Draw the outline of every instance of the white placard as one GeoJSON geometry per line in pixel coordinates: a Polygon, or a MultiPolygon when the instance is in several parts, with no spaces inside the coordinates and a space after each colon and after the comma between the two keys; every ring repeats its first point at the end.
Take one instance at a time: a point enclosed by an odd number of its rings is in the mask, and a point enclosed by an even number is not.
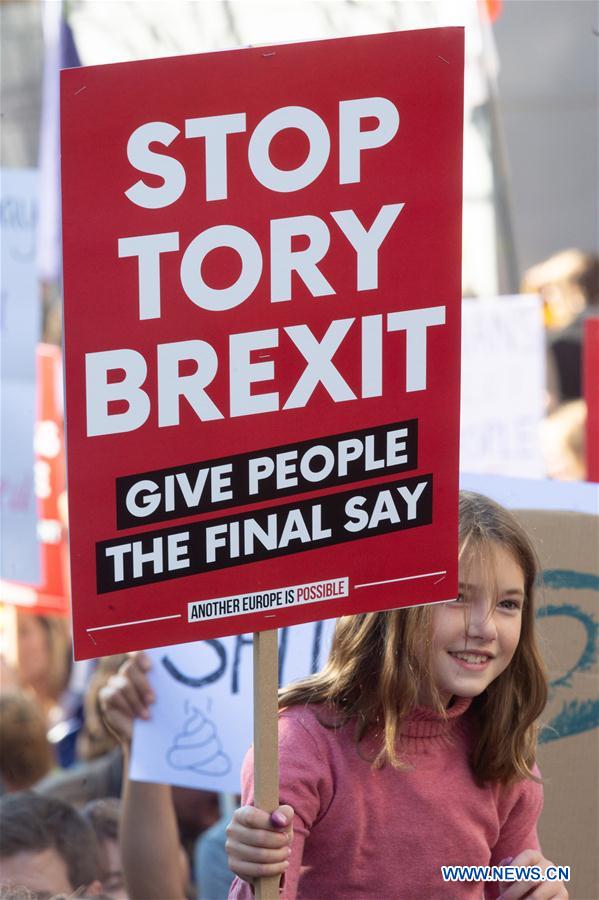
{"type": "Polygon", "coordinates": [[[35,361],[35,350],[40,331],[40,308],[36,264],[36,233],[38,213],[38,176],[34,169],[1,169],[1,314],[0,318],[1,464],[0,500],[2,525],[1,532],[0,577],[4,580],[35,584],[40,580],[39,546],[36,535],[37,513],[34,485],[35,361]]]}
{"type": "Polygon", "coordinates": [[[561,481],[544,479],[508,478],[499,476],[460,472],[460,489],[477,492],[491,498],[509,509],[532,510],[547,510],[583,513],[589,515],[599,515],[599,484],[587,482],[561,481]]]}
{"type": "MultiPolygon", "coordinates": [[[[151,721],[135,720],[130,777],[135,780],[163,783],[228,793],[240,793],[240,766],[253,739],[252,634],[247,634],[156,649],[148,652],[152,660],[151,682],[157,698],[152,706],[151,721]]],[[[282,684],[287,684],[320,669],[327,657],[334,627],[334,619],[279,630],[279,664],[282,684]]]]}
{"type": "Polygon", "coordinates": [[[509,476],[541,478],[545,475],[540,428],[544,414],[545,392],[545,345],[540,298],[534,295],[523,295],[480,300],[463,301],[462,338],[462,366],[460,456],[460,471],[487,473],[509,476]]]}

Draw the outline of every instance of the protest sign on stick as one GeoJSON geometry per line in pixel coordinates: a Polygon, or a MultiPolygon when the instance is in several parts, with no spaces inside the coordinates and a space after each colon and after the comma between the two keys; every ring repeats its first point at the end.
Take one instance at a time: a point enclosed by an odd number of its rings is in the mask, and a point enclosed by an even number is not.
{"type": "Polygon", "coordinates": [[[456,595],[463,57],[463,29],[446,28],[222,52],[64,71],[61,86],[66,383],[74,643],[78,658],[288,626],[317,619],[449,599],[456,595]]]}
{"type": "Polygon", "coordinates": [[[74,641],[77,658],[290,625],[314,619],[448,599],[456,590],[461,170],[463,31],[449,28],[250,49],[68,70],[62,73],[62,157],[66,381],[74,641]]]}

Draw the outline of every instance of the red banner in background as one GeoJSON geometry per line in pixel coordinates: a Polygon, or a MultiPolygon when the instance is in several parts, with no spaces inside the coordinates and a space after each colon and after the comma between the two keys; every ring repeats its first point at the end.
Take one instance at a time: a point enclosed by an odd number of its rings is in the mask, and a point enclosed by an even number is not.
{"type": "Polygon", "coordinates": [[[2,581],[0,587],[0,601],[21,607],[34,614],[68,615],[68,553],[66,535],[66,483],[62,386],[62,360],[60,348],[46,344],[39,344],[36,353],[37,381],[37,408],[35,432],[35,487],[38,504],[38,537],[40,545],[42,579],[38,586],[2,581]]]}
{"type": "Polygon", "coordinates": [[[587,477],[589,481],[599,482],[599,317],[589,317],[584,324],[583,367],[583,389],[587,407],[586,452],[587,468],[587,477]]]}

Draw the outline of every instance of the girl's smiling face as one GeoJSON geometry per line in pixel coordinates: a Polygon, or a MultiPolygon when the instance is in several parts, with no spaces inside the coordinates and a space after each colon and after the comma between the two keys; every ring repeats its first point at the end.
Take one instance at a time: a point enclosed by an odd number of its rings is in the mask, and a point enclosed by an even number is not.
{"type": "Polygon", "coordinates": [[[446,707],[452,696],[475,697],[482,693],[509,665],[515,652],[520,638],[525,590],[524,573],[510,552],[501,545],[496,544],[488,567],[475,557],[466,564],[460,560],[459,593],[457,600],[436,605],[432,612],[431,660],[432,678],[446,707]]]}

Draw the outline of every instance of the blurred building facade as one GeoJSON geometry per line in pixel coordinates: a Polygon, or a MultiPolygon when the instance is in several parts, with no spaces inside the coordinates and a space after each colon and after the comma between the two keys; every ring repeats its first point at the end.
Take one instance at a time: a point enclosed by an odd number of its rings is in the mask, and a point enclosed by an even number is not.
{"type": "Polygon", "coordinates": [[[599,5],[591,0],[514,0],[503,3],[503,11],[493,27],[500,61],[499,84],[502,119],[509,161],[514,229],[520,274],[537,262],[567,247],[577,247],[588,252],[597,252],[599,240],[599,5]]]}
{"type": "MultiPolygon", "coordinates": [[[[534,263],[569,245],[593,252],[599,244],[597,163],[599,159],[599,70],[597,5],[589,0],[512,0],[500,4],[483,75],[489,90],[472,117],[474,140],[466,138],[465,155],[464,292],[471,295],[515,291],[524,270],[534,263]]],[[[65,6],[84,65],[296,39],[309,39],[414,27],[430,27],[472,20],[473,0],[413,0],[361,2],[354,0],[286,0],[282,2],[250,2],[158,0],[72,0],[65,6]]],[[[37,164],[43,63],[43,2],[0,2],[1,46],[2,166],[31,166],[37,164]]]]}

